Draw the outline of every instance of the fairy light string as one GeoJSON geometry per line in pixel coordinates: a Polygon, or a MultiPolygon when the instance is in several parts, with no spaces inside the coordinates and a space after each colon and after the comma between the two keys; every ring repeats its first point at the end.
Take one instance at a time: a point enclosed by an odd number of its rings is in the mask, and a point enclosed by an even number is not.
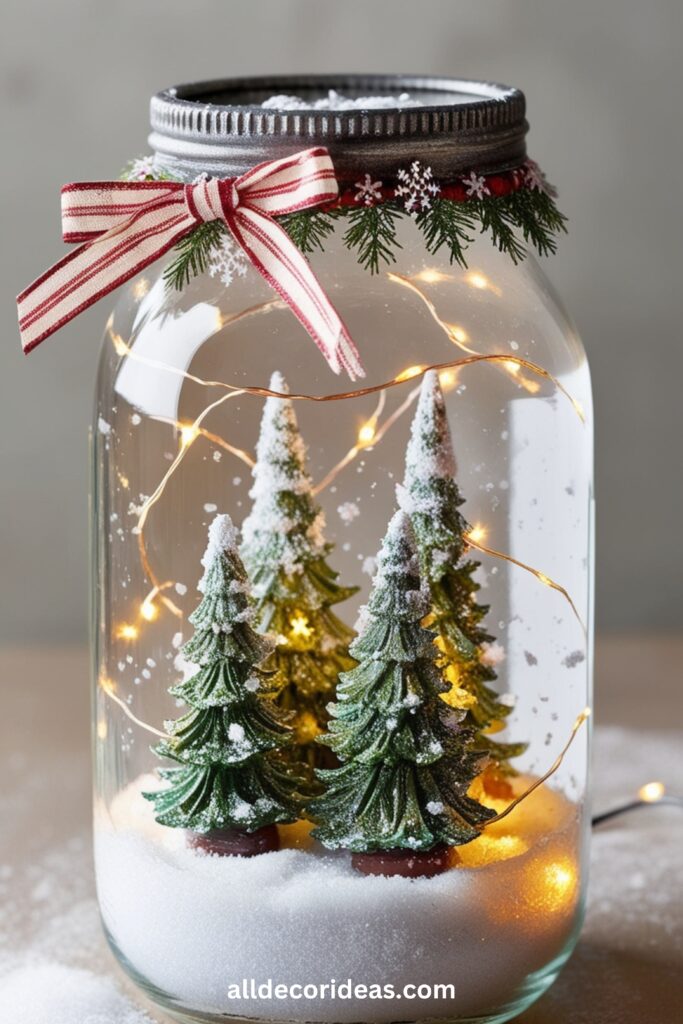
{"type": "MultiPolygon", "coordinates": [[[[180,432],[180,449],[152,494],[143,503],[135,529],[142,568],[152,584],[151,589],[141,603],[141,609],[149,610],[151,602],[158,596],[170,612],[181,619],[183,612],[165,592],[174,586],[173,580],[161,582],[150,564],[144,536],[144,530],[150,510],[161,498],[169,481],[181,464],[189,448],[199,436],[205,436],[251,467],[254,463],[253,457],[202,426],[207,416],[231,397],[245,394],[314,402],[337,401],[378,393],[378,403],[373,414],[360,428],[357,442],[314,489],[316,495],[328,487],[342,470],[354,460],[361,451],[375,447],[397,421],[413,404],[419,392],[419,387],[413,388],[401,405],[379,426],[378,420],[385,403],[386,391],[435,369],[441,374],[479,363],[516,363],[549,380],[566,396],[582,419],[580,406],[556,379],[541,367],[521,357],[511,357],[506,354],[471,354],[457,359],[409,368],[388,381],[352,391],[320,396],[301,393],[286,394],[263,387],[246,386],[238,387],[224,382],[208,381],[182,370],[137,354],[113,329],[111,318],[107,329],[117,353],[160,369],[169,370],[203,386],[221,386],[228,393],[206,406],[191,424],[171,421],[180,432]]],[[[519,566],[534,575],[540,582],[563,595],[580,621],[576,607],[567,590],[544,573],[502,552],[478,544],[474,535],[470,533],[468,541],[484,553],[519,566]]],[[[275,303],[266,303],[247,312],[254,314],[275,303]]],[[[227,322],[235,322],[240,317],[232,317],[227,322]]],[[[143,612],[143,617],[150,621],[150,617],[143,612]]]]}
{"type": "MultiPolygon", "coordinates": [[[[162,498],[170,480],[180,467],[189,449],[199,437],[205,438],[252,468],[254,457],[203,425],[209,414],[233,397],[246,394],[263,398],[274,397],[297,401],[330,402],[378,395],[375,409],[358,430],[357,441],[314,488],[316,496],[330,486],[340,473],[364,451],[375,448],[399,419],[411,408],[419,394],[420,386],[413,387],[406,397],[384,422],[380,422],[389,389],[423,376],[428,370],[437,370],[445,390],[455,386],[459,369],[480,363],[500,366],[517,384],[536,394],[540,387],[522,374],[521,370],[546,380],[568,399],[581,421],[586,422],[582,408],[556,377],[532,361],[505,353],[481,353],[469,346],[465,330],[441,319],[433,303],[414,282],[437,283],[425,270],[413,280],[389,272],[388,279],[411,289],[427,307],[435,321],[464,354],[459,358],[431,364],[410,366],[389,380],[379,384],[327,395],[296,393],[285,394],[265,387],[231,385],[224,381],[208,380],[169,364],[140,354],[115,331],[113,317],[107,323],[107,330],[117,355],[172,374],[205,388],[218,388],[228,392],[206,406],[191,423],[166,420],[180,435],[179,451],[151,495],[142,504],[135,529],[143,571],[150,581],[151,587],[139,606],[139,616],[145,622],[152,622],[158,617],[157,598],[176,617],[183,618],[183,612],[167,593],[175,584],[173,580],[160,581],[150,563],[145,540],[145,528],[151,510],[162,498]]],[[[532,574],[540,582],[562,594],[586,632],[574,603],[566,589],[539,570],[482,543],[486,530],[479,526],[471,529],[466,538],[469,545],[490,556],[513,564],[532,574]]],[[[216,309],[216,331],[221,330],[250,317],[269,312],[283,306],[279,300],[270,300],[227,317],[216,309]]],[[[135,722],[155,733],[159,732],[135,717],[126,704],[109,689],[105,689],[135,722]]],[[[136,640],[140,631],[137,626],[124,624],[118,635],[125,640],[136,640]]],[[[472,287],[484,287],[472,281],[472,287]]]]}

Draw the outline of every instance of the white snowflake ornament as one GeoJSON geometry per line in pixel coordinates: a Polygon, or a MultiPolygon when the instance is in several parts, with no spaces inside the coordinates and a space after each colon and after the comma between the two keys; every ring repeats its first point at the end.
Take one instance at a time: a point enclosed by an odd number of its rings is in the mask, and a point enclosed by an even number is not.
{"type": "Polygon", "coordinates": [[[430,209],[433,201],[440,191],[440,187],[433,179],[433,173],[431,167],[423,165],[417,160],[412,162],[409,171],[402,167],[396,175],[400,183],[395,190],[396,196],[403,199],[406,211],[414,218],[420,213],[430,209]]]}
{"type": "Polygon", "coordinates": [[[154,164],[154,157],[150,155],[133,160],[127,176],[128,180],[137,181],[145,181],[151,178],[156,178],[157,174],[154,164]]]}
{"type": "Polygon", "coordinates": [[[208,262],[208,272],[211,277],[218,277],[227,288],[237,276],[242,277],[246,275],[249,265],[248,259],[243,250],[239,248],[231,236],[225,233],[219,245],[213,251],[208,262]]]}
{"type": "Polygon", "coordinates": [[[474,170],[467,176],[461,180],[466,189],[467,196],[470,197],[476,196],[477,199],[482,199],[485,195],[490,195],[490,191],[486,183],[484,176],[478,175],[474,170]]]}
{"type": "Polygon", "coordinates": [[[382,198],[382,188],[383,184],[381,180],[372,181],[370,174],[366,173],[363,181],[355,182],[355,187],[359,190],[354,197],[355,202],[362,203],[369,207],[382,198]]]}
{"type": "Polygon", "coordinates": [[[539,165],[534,160],[527,160],[524,165],[523,170],[523,179],[525,186],[531,190],[539,191],[551,196],[555,196],[557,194],[555,189],[548,183],[539,165]]]}

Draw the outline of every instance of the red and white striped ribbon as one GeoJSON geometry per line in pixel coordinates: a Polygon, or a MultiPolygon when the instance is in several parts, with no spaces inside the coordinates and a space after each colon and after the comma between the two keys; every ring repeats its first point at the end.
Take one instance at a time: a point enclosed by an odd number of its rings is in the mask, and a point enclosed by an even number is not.
{"type": "Polygon", "coordinates": [[[276,161],[262,163],[235,180],[211,178],[191,184],[170,181],[78,183],[65,186],[62,191],[62,225],[64,242],[84,243],[52,267],[17,297],[22,345],[26,353],[89,306],[148,266],[199,224],[221,219],[241,249],[302,323],[336,374],[344,368],[352,379],[364,376],[358,353],[343,322],[317,280],[309,264],[274,217],[337,199],[338,185],[328,150],[316,147],[276,161]]]}

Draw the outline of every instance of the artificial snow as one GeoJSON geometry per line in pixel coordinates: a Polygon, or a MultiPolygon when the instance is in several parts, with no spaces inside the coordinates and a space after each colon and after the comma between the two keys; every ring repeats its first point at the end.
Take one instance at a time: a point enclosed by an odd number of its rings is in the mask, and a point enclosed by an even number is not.
{"type": "Polygon", "coordinates": [[[482,649],[481,662],[486,666],[495,667],[501,664],[505,659],[506,655],[505,648],[497,641],[482,644],[482,649]]]}
{"type": "Polygon", "coordinates": [[[286,110],[343,110],[390,109],[422,106],[421,101],[411,97],[409,93],[404,92],[398,95],[381,96],[377,95],[352,98],[343,95],[333,90],[329,90],[327,96],[312,100],[285,94],[273,95],[261,103],[263,109],[286,110]]]}
{"type": "Polygon", "coordinates": [[[360,510],[358,505],[356,502],[348,501],[337,507],[337,512],[341,520],[345,524],[349,524],[355,520],[360,514],[360,510]]]}
{"type": "MultiPolygon", "coordinates": [[[[475,844],[461,849],[463,863],[430,880],[364,876],[353,870],[348,853],[330,853],[313,841],[303,823],[280,829],[284,849],[252,858],[214,857],[187,847],[182,831],[160,827],[139,792],[159,785],[152,775],[133,781],[98,818],[95,853],[104,923],[117,947],[140,974],[183,1006],[209,1013],[339,1023],[371,1019],[352,1001],[283,999],[258,1006],[228,996],[228,989],[246,979],[323,984],[333,978],[394,984],[399,991],[406,982],[455,984],[454,999],[412,1000],[408,1011],[392,1000],[372,1003],[371,1018],[378,1022],[473,1015],[510,998],[529,972],[536,971],[561,952],[575,925],[574,894],[561,905],[546,908],[533,882],[548,864],[573,865],[577,856],[576,808],[560,794],[541,789],[514,813],[520,855],[468,868],[466,857],[475,844]]],[[[492,827],[492,835],[509,835],[511,817],[492,827]]]]}
{"type": "Polygon", "coordinates": [[[377,560],[375,556],[369,556],[363,559],[361,568],[363,573],[369,576],[374,576],[377,570],[377,560]]]}

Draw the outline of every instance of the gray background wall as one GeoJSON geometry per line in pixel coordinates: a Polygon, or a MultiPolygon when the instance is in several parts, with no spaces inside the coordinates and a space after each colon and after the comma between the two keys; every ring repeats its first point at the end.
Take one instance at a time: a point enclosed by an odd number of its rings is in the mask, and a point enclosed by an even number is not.
{"type": "Polygon", "coordinates": [[[579,325],[592,362],[597,412],[598,532],[598,626],[612,630],[680,628],[683,617],[683,558],[680,538],[683,347],[681,335],[681,124],[683,9],[680,0],[575,0],[571,4],[541,0],[423,0],[413,3],[388,0],[253,0],[243,5],[220,0],[53,0],[4,0],[0,68],[3,138],[9,138],[0,169],[1,244],[0,453],[0,643],[76,642],[85,637],[87,594],[87,430],[98,344],[106,305],[89,312],[27,359],[20,354],[12,297],[63,252],[59,237],[59,186],[68,180],[111,177],[128,157],[145,151],[148,94],[179,80],[263,71],[324,70],[427,71],[498,80],[520,86],[527,93],[531,125],[530,150],[561,188],[562,207],[571,217],[571,233],[547,268],[579,325]]]}

